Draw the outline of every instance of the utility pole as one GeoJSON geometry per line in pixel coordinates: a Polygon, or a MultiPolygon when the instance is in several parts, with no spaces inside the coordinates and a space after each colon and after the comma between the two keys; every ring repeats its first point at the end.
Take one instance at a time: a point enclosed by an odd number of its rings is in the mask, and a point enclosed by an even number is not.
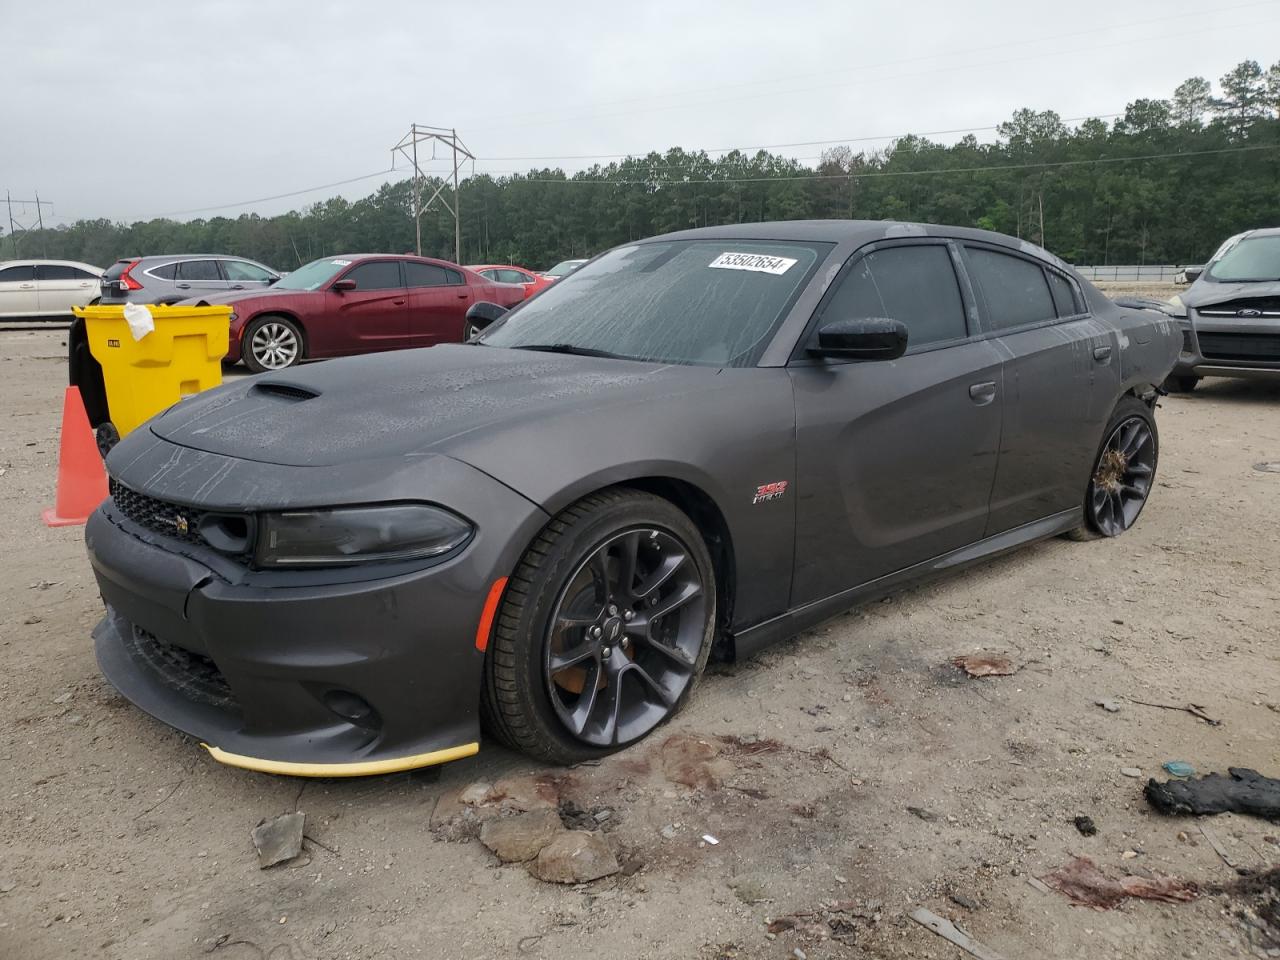
{"type": "Polygon", "coordinates": [[[43,205],[54,206],[51,202],[40,200],[37,191],[33,200],[15,199],[6,190],[6,199],[10,228],[10,238],[15,259],[19,253],[18,238],[34,229],[40,230],[43,255],[47,258],[47,247],[45,243],[42,210],[43,205]],[[22,205],[21,215],[26,215],[26,205],[34,205],[36,221],[23,223],[15,218],[13,208],[14,203],[22,205]]]}
{"type": "Polygon", "coordinates": [[[474,156],[460,139],[455,128],[438,128],[414,123],[407,134],[392,148],[393,168],[397,153],[409,160],[413,168],[412,206],[415,225],[415,251],[421,256],[421,217],[438,199],[455,220],[455,262],[461,262],[461,229],[459,191],[459,175],[462,164],[471,159],[474,171],[474,156]],[[431,160],[436,159],[437,146],[446,145],[451,149],[452,168],[453,204],[443,195],[449,180],[442,177],[441,183],[427,200],[423,203],[424,177],[418,158],[418,146],[419,142],[430,142],[432,147],[431,160]]]}

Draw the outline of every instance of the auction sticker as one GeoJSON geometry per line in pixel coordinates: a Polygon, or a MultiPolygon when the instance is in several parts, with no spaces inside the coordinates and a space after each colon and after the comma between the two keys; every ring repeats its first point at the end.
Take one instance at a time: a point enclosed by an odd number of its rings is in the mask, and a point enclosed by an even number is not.
{"type": "Polygon", "coordinates": [[[796,259],[769,255],[734,252],[724,252],[709,264],[710,268],[741,270],[779,275],[784,274],[798,262],[796,259]]]}
{"type": "Polygon", "coordinates": [[[344,266],[350,265],[353,261],[341,259],[336,259],[331,261],[331,265],[344,266]]]}

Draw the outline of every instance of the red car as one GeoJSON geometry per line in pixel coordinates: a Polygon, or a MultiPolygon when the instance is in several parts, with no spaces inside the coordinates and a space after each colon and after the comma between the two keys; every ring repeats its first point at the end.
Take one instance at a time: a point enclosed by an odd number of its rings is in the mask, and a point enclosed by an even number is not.
{"type": "Polygon", "coordinates": [[[490,280],[503,283],[516,283],[523,286],[526,299],[550,285],[553,281],[535,272],[522,267],[511,265],[479,265],[466,267],[490,280]]]}
{"type": "Polygon", "coordinates": [[[233,305],[227,362],[243,361],[254,372],[287,368],[303,360],[415,347],[467,340],[480,329],[465,317],[470,306],[487,301],[508,309],[522,301],[526,294],[522,286],[494,282],[452,263],[412,255],[338,255],[312,261],[265,289],[201,297],[187,302],[233,305]]]}

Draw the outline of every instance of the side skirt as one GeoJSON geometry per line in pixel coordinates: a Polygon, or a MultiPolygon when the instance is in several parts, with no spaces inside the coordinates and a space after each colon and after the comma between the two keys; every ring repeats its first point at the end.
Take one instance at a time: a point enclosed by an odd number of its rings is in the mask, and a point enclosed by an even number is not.
{"type": "Polygon", "coordinates": [[[739,660],[749,658],[764,648],[812,627],[848,609],[882,597],[907,584],[917,585],[1032,543],[1064,533],[1081,523],[1080,509],[1071,509],[993,536],[932,559],[791,610],[777,617],[733,634],[734,657],[739,660]]]}

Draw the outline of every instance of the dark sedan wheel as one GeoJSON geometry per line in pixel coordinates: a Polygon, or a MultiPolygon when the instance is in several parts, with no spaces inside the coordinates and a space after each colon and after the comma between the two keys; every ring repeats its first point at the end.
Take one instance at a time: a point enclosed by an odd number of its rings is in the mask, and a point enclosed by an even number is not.
{"type": "Polygon", "coordinates": [[[688,517],[667,500],[635,491],[617,490],[588,496],[559,515],[539,535],[508,582],[486,660],[485,717],[488,728],[509,745],[553,762],[566,763],[597,757],[642,738],[679,709],[695,685],[711,650],[716,604],[715,573],[703,539],[688,517]]]}
{"type": "Polygon", "coordinates": [[[463,338],[464,342],[472,340],[483,331],[483,327],[473,321],[467,321],[464,327],[463,338]]]}
{"type": "Polygon", "coordinates": [[[1084,526],[1071,533],[1076,540],[1119,536],[1135,523],[1147,500],[1153,485],[1158,458],[1158,433],[1150,410],[1146,404],[1134,397],[1126,397],[1118,406],[1108,426],[1106,436],[1096,460],[1086,495],[1084,526]]]}
{"type": "Polygon", "coordinates": [[[294,322],[282,316],[266,316],[254,320],[245,331],[242,342],[242,352],[245,365],[255,372],[284,369],[301,362],[303,350],[303,338],[300,330],[294,322]]]}

